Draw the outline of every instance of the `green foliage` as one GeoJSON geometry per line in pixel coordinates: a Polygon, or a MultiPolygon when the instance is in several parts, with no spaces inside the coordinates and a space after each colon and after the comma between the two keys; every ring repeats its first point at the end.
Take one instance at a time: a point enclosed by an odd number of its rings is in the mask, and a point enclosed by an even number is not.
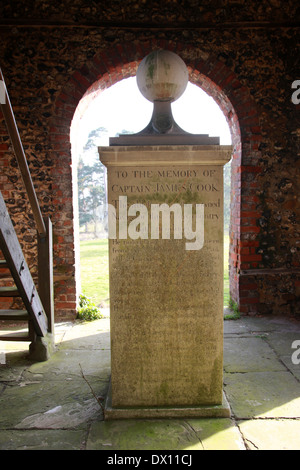
{"type": "Polygon", "coordinates": [[[128,130],[124,129],[120,132],[117,132],[115,136],[117,137],[118,136],[123,135],[127,134],[125,135],[130,135],[134,133],[135,132],[128,130]]]}
{"type": "Polygon", "coordinates": [[[88,139],[83,148],[82,155],[80,156],[77,170],[78,174],[78,192],[79,220],[80,226],[86,225],[91,222],[96,223],[97,216],[96,209],[105,202],[105,191],[104,168],[99,160],[97,147],[101,136],[107,131],[101,127],[94,130],[89,133],[88,139]]]}
{"type": "Polygon", "coordinates": [[[84,295],[80,295],[79,305],[77,317],[78,319],[86,321],[91,321],[103,318],[103,316],[100,311],[100,310],[89,298],[84,295]]]}
{"type": "Polygon", "coordinates": [[[229,299],[229,303],[228,305],[232,313],[230,314],[225,315],[224,318],[226,320],[236,320],[240,318],[240,313],[237,306],[236,302],[234,302],[232,298],[229,299]]]}

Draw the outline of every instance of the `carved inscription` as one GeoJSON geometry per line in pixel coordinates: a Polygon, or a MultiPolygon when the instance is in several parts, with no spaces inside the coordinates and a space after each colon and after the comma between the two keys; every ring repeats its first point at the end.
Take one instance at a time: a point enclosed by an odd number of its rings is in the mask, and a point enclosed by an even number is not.
{"type": "Polygon", "coordinates": [[[220,403],[222,392],[222,341],[223,279],[223,166],[183,165],[171,165],[156,167],[108,166],[108,201],[115,209],[117,236],[109,241],[110,259],[110,293],[112,352],[112,406],[165,406],[213,404],[220,403]],[[185,238],[179,239],[173,229],[174,213],[170,215],[170,239],[162,238],[163,229],[155,240],[151,238],[151,209],[154,204],[180,205],[182,209],[189,204],[194,208],[196,204],[204,206],[204,243],[202,249],[190,251],[185,250],[185,238]],[[135,220],[135,234],[139,234],[139,225],[147,217],[149,236],[137,236],[133,239],[123,234],[119,237],[119,223],[125,208],[120,207],[120,196],[126,196],[128,226],[135,220]],[[140,204],[141,210],[130,216],[130,206],[140,204]]]}

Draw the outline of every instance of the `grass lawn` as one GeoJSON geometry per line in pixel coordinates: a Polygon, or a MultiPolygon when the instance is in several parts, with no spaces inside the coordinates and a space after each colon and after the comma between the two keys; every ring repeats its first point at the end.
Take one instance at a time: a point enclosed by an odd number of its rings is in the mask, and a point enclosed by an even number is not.
{"type": "MultiPolygon", "coordinates": [[[[108,250],[108,239],[96,239],[98,240],[82,241],[80,244],[81,276],[81,293],[88,297],[98,306],[109,306],[109,301],[108,250]]],[[[224,305],[228,305],[229,299],[229,282],[228,263],[229,237],[225,235],[224,242],[224,305]]]]}
{"type": "Polygon", "coordinates": [[[97,240],[83,241],[80,244],[81,279],[81,293],[88,297],[98,306],[108,306],[109,298],[109,282],[108,251],[108,239],[95,239],[97,240]]]}

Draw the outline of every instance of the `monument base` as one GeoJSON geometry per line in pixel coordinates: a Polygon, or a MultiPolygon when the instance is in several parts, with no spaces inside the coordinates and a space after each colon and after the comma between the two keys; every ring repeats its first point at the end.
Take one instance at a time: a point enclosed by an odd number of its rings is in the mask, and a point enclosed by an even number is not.
{"type": "Polygon", "coordinates": [[[172,406],[166,407],[131,407],[113,408],[111,400],[111,387],[110,385],[105,403],[104,414],[104,420],[125,419],[132,419],[175,418],[230,418],[231,414],[229,405],[225,396],[223,391],[223,399],[222,404],[218,405],[191,406],[173,407],[172,406]]]}

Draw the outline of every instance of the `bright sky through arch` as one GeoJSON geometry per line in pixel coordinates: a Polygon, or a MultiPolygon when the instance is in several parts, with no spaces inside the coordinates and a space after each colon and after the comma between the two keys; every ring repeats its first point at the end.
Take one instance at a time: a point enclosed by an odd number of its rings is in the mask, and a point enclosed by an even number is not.
{"type": "MultiPolygon", "coordinates": [[[[79,152],[85,143],[91,130],[101,127],[105,128],[108,132],[96,145],[109,145],[109,138],[124,130],[138,132],[144,129],[151,119],[153,104],[143,97],[137,87],[136,78],[132,77],[121,81],[99,94],[88,108],[81,120],[79,133],[75,136],[77,142],[76,146],[79,152]]],[[[229,128],[224,115],[215,101],[200,88],[189,82],[186,90],[180,98],[172,104],[173,116],[178,125],[187,132],[198,134],[207,134],[213,137],[220,137],[220,145],[231,145],[231,138],[229,128]]]]}

